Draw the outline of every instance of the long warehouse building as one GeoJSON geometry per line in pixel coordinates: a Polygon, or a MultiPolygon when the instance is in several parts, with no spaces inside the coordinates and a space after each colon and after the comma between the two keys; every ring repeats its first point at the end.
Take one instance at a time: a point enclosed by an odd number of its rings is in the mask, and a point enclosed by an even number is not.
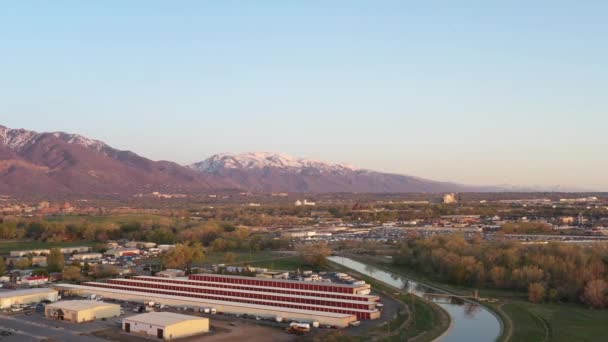
{"type": "Polygon", "coordinates": [[[97,287],[71,284],[56,284],[52,287],[67,293],[79,295],[89,295],[93,294],[108,298],[126,301],[147,302],[152,301],[170,306],[196,308],[214,308],[219,312],[235,314],[245,314],[256,315],[262,317],[279,317],[286,319],[307,322],[318,321],[320,324],[341,327],[346,327],[352,322],[357,320],[356,316],[352,315],[328,312],[312,311],[242,303],[194,298],[177,295],[169,295],[97,287]]]}
{"type": "Polygon", "coordinates": [[[377,307],[379,303],[379,296],[369,295],[370,289],[369,284],[357,285],[326,283],[314,283],[298,281],[271,279],[262,279],[249,277],[208,274],[197,274],[184,278],[168,278],[144,276],[137,276],[127,279],[110,279],[106,283],[96,282],[86,282],[82,284],[80,290],[104,289],[107,293],[108,290],[127,291],[144,295],[160,295],[175,296],[212,303],[221,302],[224,307],[224,311],[230,313],[243,313],[259,315],[255,310],[246,312],[242,311],[244,307],[271,307],[275,311],[282,311],[286,313],[277,315],[286,318],[290,318],[289,314],[298,311],[340,314],[360,320],[373,319],[379,318],[380,312],[377,307]]]}
{"type": "MultiPolygon", "coordinates": [[[[278,287],[243,284],[225,283],[220,281],[190,280],[194,277],[191,275],[189,279],[181,278],[169,278],[171,279],[148,276],[135,276],[130,279],[139,280],[145,280],[159,282],[190,285],[196,285],[212,287],[218,287],[224,289],[229,289],[246,290],[277,293],[293,295],[304,295],[316,297],[333,298],[348,300],[376,302],[379,301],[379,297],[375,295],[368,295],[333,292],[322,292],[319,290],[305,290],[299,289],[278,287]]],[[[369,285],[365,288],[369,290],[369,285]]],[[[222,278],[217,278],[217,280],[222,278]]]]}

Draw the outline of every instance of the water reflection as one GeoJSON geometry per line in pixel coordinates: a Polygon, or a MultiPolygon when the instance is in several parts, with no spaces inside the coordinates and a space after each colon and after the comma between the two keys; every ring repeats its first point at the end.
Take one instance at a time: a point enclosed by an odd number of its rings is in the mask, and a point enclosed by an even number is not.
{"type": "Polygon", "coordinates": [[[467,317],[474,318],[476,314],[482,310],[482,307],[479,305],[472,302],[465,302],[464,305],[464,311],[466,316],[467,314],[467,317]]]}
{"type": "Polygon", "coordinates": [[[442,339],[442,341],[456,341],[460,342],[469,341],[494,341],[500,333],[500,323],[496,317],[484,307],[465,299],[448,295],[444,292],[439,290],[392,273],[386,272],[371,265],[365,264],[348,258],[340,257],[330,257],[330,260],[388,284],[394,287],[434,302],[448,312],[452,320],[452,327],[442,339]]]}

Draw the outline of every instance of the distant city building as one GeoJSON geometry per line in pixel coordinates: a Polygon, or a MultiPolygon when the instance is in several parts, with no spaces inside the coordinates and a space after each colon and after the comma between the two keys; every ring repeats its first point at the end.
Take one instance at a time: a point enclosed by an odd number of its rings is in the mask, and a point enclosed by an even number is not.
{"type": "Polygon", "coordinates": [[[125,247],[131,248],[135,248],[144,249],[152,248],[156,247],[156,243],[152,242],[138,241],[130,241],[125,244],[125,247]]]}
{"type": "Polygon", "coordinates": [[[105,255],[107,255],[115,257],[129,256],[136,255],[140,254],[140,250],[136,248],[115,248],[117,249],[112,249],[105,252],[105,255]]]}
{"type": "Polygon", "coordinates": [[[84,261],[85,260],[91,260],[100,259],[102,258],[102,254],[100,253],[80,253],[78,254],[74,254],[73,256],[74,260],[84,261]]]}
{"type": "Polygon", "coordinates": [[[301,200],[296,200],[294,203],[295,206],[315,206],[316,204],[315,202],[311,202],[305,199],[303,201],[301,200]]]}
{"type": "Polygon", "coordinates": [[[167,269],[163,271],[161,271],[156,273],[156,276],[161,277],[168,278],[172,278],[181,277],[185,276],[185,272],[183,270],[173,269],[167,269]]]}
{"type": "Polygon", "coordinates": [[[453,204],[458,202],[458,198],[456,194],[454,193],[448,193],[450,194],[445,194],[443,198],[443,203],[446,204],[453,204]]]}

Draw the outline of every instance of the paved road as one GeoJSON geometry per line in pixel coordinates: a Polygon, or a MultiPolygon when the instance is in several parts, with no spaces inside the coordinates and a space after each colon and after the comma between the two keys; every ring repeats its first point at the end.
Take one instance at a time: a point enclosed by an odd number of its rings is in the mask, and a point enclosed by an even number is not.
{"type": "Polygon", "coordinates": [[[3,337],[5,336],[0,336],[0,341],[19,341],[21,342],[38,341],[46,339],[53,339],[57,341],[74,342],[99,342],[104,340],[99,338],[88,336],[84,336],[80,335],[76,332],[68,330],[62,327],[56,328],[55,326],[32,322],[13,317],[5,316],[0,317],[0,330],[7,330],[13,332],[13,336],[3,337]]]}

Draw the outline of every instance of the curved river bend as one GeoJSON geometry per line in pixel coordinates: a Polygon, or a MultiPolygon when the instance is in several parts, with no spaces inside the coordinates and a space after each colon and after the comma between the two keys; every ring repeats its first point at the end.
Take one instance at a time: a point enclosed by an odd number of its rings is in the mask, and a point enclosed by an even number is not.
{"type": "Polygon", "coordinates": [[[472,301],[464,300],[460,298],[439,296],[433,296],[433,294],[446,294],[446,292],[437,289],[379,269],[376,267],[359,262],[348,258],[336,256],[331,256],[329,260],[402,290],[409,292],[415,295],[434,302],[448,312],[451,318],[452,322],[450,329],[440,338],[441,341],[458,342],[487,342],[494,341],[501,335],[502,327],[500,320],[494,314],[484,307],[472,301]]]}

